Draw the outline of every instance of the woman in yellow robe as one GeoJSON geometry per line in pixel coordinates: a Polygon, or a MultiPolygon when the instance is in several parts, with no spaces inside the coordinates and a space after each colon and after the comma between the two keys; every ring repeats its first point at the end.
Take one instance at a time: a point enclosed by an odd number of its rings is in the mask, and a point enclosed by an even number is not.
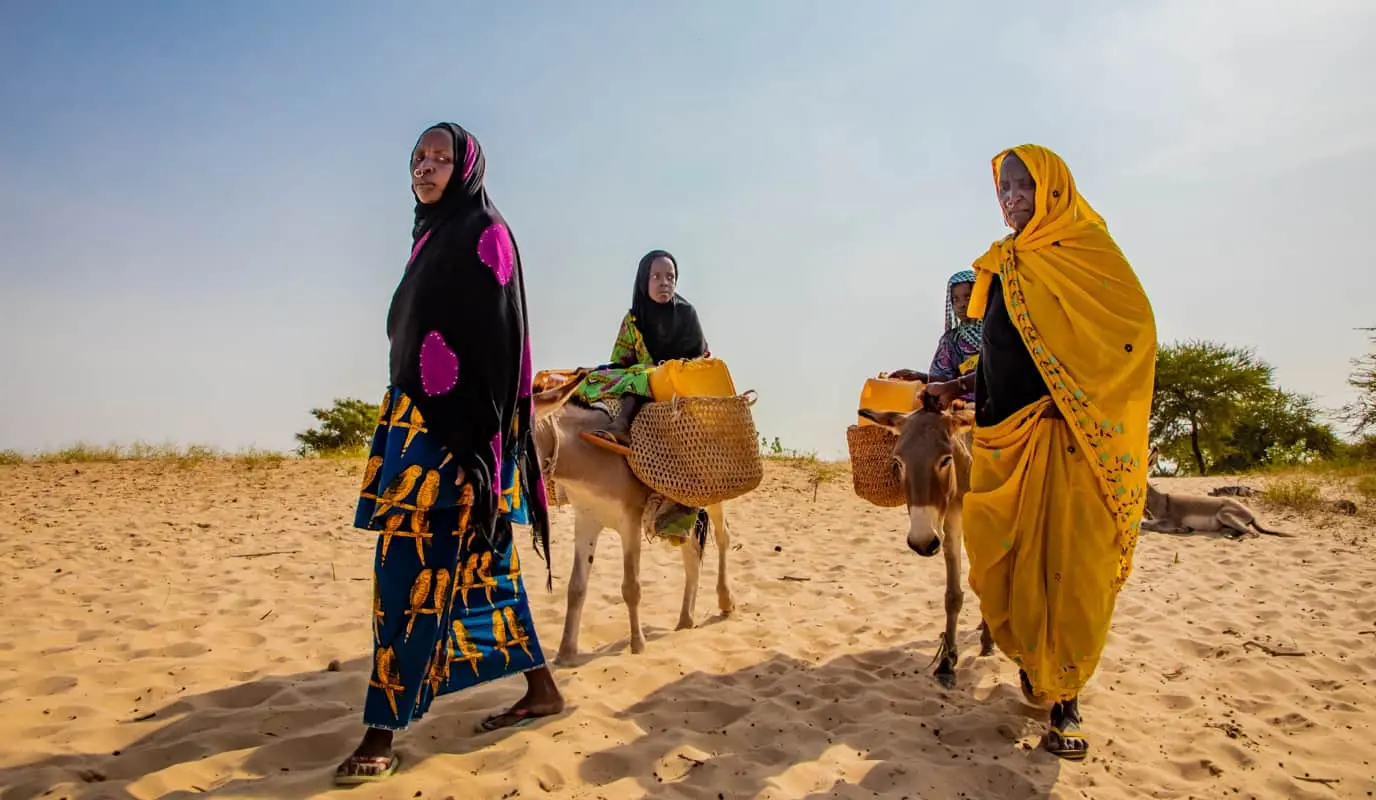
{"type": "Polygon", "coordinates": [[[1118,591],[1129,576],[1145,498],[1148,428],[1154,377],[1156,334],[1152,308],[1136,276],[1099,216],[1079,194],[1066,164],[1047,148],[1026,144],[997,155],[992,165],[1004,218],[1014,233],[995,243],[974,265],[977,275],[968,314],[984,320],[981,358],[972,379],[932,385],[928,391],[944,398],[960,396],[972,383],[977,393],[971,490],[964,499],[963,516],[971,588],[980,596],[982,614],[1001,650],[1018,664],[1023,691],[1034,704],[1052,704],[1045,748],[1066,759],[1084,759],[1089,747],[1081,732],[1078,696],[1096,668],[1106,639],[1118,591]]]}

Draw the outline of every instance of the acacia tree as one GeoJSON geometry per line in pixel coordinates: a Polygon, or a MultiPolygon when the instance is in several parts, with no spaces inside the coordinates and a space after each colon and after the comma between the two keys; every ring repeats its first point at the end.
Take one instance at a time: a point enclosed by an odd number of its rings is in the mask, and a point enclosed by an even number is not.
{"type": "MultiPolygon", "coordinates": [[[[1376,432],[1376,349],[1352,361],[1353,370],[1348,379],[1349,385],[1358,391],[1358,398],[1344,408],[1343,419],[1352,426],[1352,433],[1358,437],[1370,432],[1376,432]]],[[[1376,347],[1376,328],[1364,328],[1372,345],[1376,347]]]]}
{"type": "Polygon", "coordinates": [[[297,451],[300,455],[323,454],[359,449],[367,446],[374,431],[379,413],[379,406],[352,398],[336,398],[331,407],[311,409],[310,413],[320,423],[318,427],[297,433],[295,437],[299,444],[297,451]]]}
{"type": "Polygon", "coordinates": [[[1227,439],[1249,400],[1256,403],[1272,390],[1273,367],[1258,358],[1250,348],[1239,348],[1209,341],[1190,341],[1170,344],[1158,350],[1150,434],[1166,456],[1187,446],[1188,453],[1199,475],[1207,475],[1209,467],[1204,452],[1221,453],[1227,449],[1227,439]]]}
{"type": "Polygon", "coordinates": [[[1329,425],[1320,421],[1323,413],[1310,396],[1289,392],[1279,388],[1268,388],[1243,400],[1214,460],[1210,467],[1216,471],[1238,472],[1254,468],[1261,464],[1293,463],[1315,457],[1332,458],[1341,446],[1337,436],[1329,425]]]}

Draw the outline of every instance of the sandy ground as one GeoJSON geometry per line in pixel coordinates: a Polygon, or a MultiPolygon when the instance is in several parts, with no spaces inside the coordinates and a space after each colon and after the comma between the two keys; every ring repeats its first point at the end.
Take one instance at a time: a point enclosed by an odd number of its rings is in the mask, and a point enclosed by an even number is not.
{"type": "MultiPolygon", "coordinates": [[[[803,472],[772,466],[760,491],[728,508],[735,528],[729,568],[739,610],[726,620],[715,611],[714,567],[704,569],[696,630],[674,632],[682,580],[679,555],[665,544],[645,549],[646,653],[630,655],[616,558],[599,559],[584,619],[582,663],[556,671],[571,708],[563,716],[513,732],[475,736],[474,722],[522,694],[519,677],[439,700],[429,716],[398,741],[408,768],[386,785],[332,791],[330,773],[360,736],[360,708],[368,675],[371,536],[349,528],[359,463],[288,462],[254,469],[240,464],[23,465],[0,468],[0,610],[7,635],[0,642],[0,798],[221,798],[890,798],[1364,798],[1376,790],[1376,582],[1369,517],[1273,518],[1277,525],[1303,533],[1299,540],[1144,536],[1102,666],[1083,703],[1094,753],[1084,764],[1063,764],[1037,749],[1042,717],[1020,703],[1012,665],[1003,657],[976,658],[976,601],[967,594],[958,688],[944,691],[929,675],[942,615],[941,561],[919,559],[903,547],[903,512],[867,507],[844,482],[821,486],[816,500],[803,472]]],[[[558,644],[571,551],[571,514],[555,513],[555,592],[533,591],[538,631],[551,656],[558,644]]],[[[523,559],[533,579],[539,563],[522,537],[523,559]]],[[[616,552],[610,532],[601,552],[616,552]]]]}

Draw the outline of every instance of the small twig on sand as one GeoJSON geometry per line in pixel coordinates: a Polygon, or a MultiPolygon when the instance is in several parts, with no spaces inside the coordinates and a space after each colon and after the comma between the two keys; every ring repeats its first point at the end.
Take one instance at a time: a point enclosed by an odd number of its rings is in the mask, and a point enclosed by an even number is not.
{"type": "Polygon", "coordinates": [[[334,562],[331,560],[331,566],[332,580],[336,581],[338,580],[334,562]]]}
{"type": "Polygon", "coordinates": [[[296,554],[302,552],[299,550],[283,550],[279,551],[270,551],[254,553],[240,554],[231,554],[227,558],[242,558],[247,559],[278,555],[296,554]]]}
{"type": "Polygon", "coordinates": [[[271,608],[260,617],[260,621],[264,620],[275,610],[271,608]]]}
{"type": "Polygon", "coordinates": [[[689,756],[684,754],[678,754],[678,758],[690,762],[693,767],[698,767],[703,765],[707,762],[689,756]]]}
{"type": "Polygon", "coordinates": [[[799,577],[788,575],[786,575],[779,578],[779,580],[785,581],[802,582],[806,582],[811,581],[811,578],[805,577],[799,577]]]}
{"type": "Polygon", "coordinates": [[[1376,630],[1364,630],[1356,632],[1359,635],[1376,635],[1376,630]]]}
{"type": "Polygon", "coordinates": [[[1273,657],[1302,657],[1307,655],[1306,653],[1293,650],[1278,650],[1255,640],[1248,640],[1241,645],[1245,651],[1249,646],[1255,647],[1273,657]]]}
{"type": "Polygon", "coordinates": [[[1340,778],[1318,778],[1303,776],[1292,776],[1293,779],[1304,782],[1320,784],[1327,786],[1331,786],[1340,782],[1340,778]]]}

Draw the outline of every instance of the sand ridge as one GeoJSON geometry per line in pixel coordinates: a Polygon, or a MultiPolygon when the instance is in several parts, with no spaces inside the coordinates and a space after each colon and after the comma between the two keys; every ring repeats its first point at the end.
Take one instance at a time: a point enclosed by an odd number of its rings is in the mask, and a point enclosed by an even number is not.
{"type": "MultiPolygon", "coordinates": [[[[407,767],[387,784],[334,791],[330,772],[361,735],[360,709],[368,675],[371,535],[349,527],[361,462],[289,461],[277,465],[129,463],[0,467],[7,490],[0,519],[0,609],[9,635],[0,640],[0,799],[212,797],[235,798],[873,798],[1365,797],[1376,789],[1376,578],[1368,518],[1267,516],[1301,539],[1143,536],[1099,673],[1083,699],[1093,754],[1083,765],[1063,764],[1036,749],[1043,717],[1020,702],[1010,661],[977,657],[977,600],[967,591],[957,689],[945,691],[929,676],[942,622],[942,563],[918,558],[903,547],[903,512],[872,508],[853,496],[845,479],[814,488],[804,471],[772,464],[759,491],[728,506],[734,537],[729,567],[738,610],[725,620],[714,609],[715,558],[706,559],[694,630],[674,632],[683,578],[679,556],[667,544],[646,547],[643,568],[646,653],[630,655],[617,558],[600,558],[592,576],[578,663],[555,670],[570,705],[565,715],[515,731],[477,736],[473,723],[522,694],[519,677],[446,698],[397,742],[407,767]]],[[[537,631],[549,656],[557,649],[572,547],[572,514],[555,512],[555,592],[531,580],[537,631]]],[[[530,576],[543,567],[522,537],[522,559],[530,576]]],[[[615,553],[615,535],[608,533],[599,552],[615,553]]]]}

